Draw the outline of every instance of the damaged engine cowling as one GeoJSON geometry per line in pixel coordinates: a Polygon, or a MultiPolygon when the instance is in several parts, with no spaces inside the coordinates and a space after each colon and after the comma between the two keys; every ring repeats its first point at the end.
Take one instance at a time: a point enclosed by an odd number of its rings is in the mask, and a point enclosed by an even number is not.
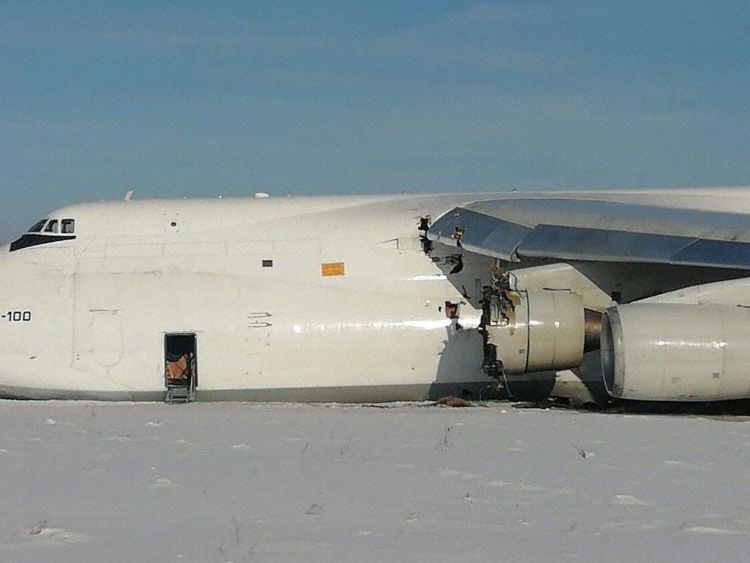
{"type": "Polygon", "coordinates": [[[747,308],[725,305],[699,304],[636,303],[607,308],[602,321],[601,348],[602,367],[607,391],[616,398],[660,401],[709,401],[750,398],[750,347],[748,343],[750,331],[750,312],[747,308]]]}
{"type": "MultiPolygon", "coordinates": [[[[581,296],[566,290],[545,290],[529,291],[505,289],[488,289],[484,297],[484,310],[482,322],[482,330],[485,341],[485,370],[491,377],[499,377],[504,374],[520,374],[528,372],[567,369],[580,365],[583,357],[586,338],[586,317],[581,296]]],[[[598,325],[594,330],[598,340],[598,325]]]]}

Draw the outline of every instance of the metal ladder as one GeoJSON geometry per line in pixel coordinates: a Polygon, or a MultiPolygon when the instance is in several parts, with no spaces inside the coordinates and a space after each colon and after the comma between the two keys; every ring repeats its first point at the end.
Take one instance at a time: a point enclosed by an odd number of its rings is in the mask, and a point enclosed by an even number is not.
{"type": "Polygon", "coordinates": [[[173,385],[167,387],[165,398],[165,402],[170,404],[183,403],[188,403],[192,401],[193,397],[193,391],[190,385],[173,385]]]}

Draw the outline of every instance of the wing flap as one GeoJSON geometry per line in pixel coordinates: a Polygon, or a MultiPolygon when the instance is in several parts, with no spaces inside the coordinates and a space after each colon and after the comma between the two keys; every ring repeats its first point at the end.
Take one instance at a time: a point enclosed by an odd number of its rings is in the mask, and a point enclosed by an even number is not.
{"type": "Polygon", "coordinates": [[[734,241],[707,240],[702,239],[696,241],[673,257],[671,263],[678,265],[694,265],[698,266],[746,270],[750,270],[750,243],[734,241]]]}
{"type": "Polygon", "coordinates": [[[697,240],[693,238],[574,227],[565,227],[549,225],[539,225],[523,240],[517,249],[517,254],[522,257],[548,258],[589,261],[656,263],[668,263],[677,254],[697,240]]]}

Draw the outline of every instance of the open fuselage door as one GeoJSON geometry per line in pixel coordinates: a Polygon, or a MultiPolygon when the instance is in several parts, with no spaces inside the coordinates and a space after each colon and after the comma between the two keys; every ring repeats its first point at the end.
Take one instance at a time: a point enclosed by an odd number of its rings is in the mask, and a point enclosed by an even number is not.
{"type": "Polygon", "coordinates": [[[167,390],[165,400],[170,403],[191,402],[197,383],[197,338],[195,333],[165,333],[164,346],[165,383],[167,390]]]}

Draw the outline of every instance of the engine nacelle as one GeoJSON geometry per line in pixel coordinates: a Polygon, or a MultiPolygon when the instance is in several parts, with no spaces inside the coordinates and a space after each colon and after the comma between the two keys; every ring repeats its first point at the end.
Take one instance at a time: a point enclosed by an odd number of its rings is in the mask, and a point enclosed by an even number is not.
{"type": "Polygon", "coordinates": [[[585,337],[585,317],[582,299],[579,295],[564,290],[515,291],[507,290],[486,297],[483,323],[486,345],[486,366],[492,371],[516,374],[539,371],[566,369],[579,366],[583,358],[585,337]]]}
{"type": "Polygon", "coordinates": [[[602,320],[601,345],[602,370],[607,391],[616,398],[661,401],[710,401],[745,398],[750,397],[750,311],[741,307],[705,304],[699,305],[644,303],[637,303],[612,307],[606,310],[602,320]]]}

